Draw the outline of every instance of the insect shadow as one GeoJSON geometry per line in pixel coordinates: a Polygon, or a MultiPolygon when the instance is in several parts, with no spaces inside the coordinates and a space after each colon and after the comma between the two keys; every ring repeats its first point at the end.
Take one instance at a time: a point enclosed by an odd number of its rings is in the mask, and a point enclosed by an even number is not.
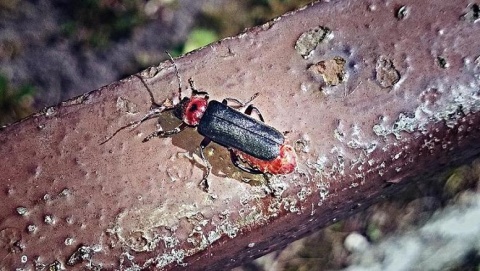
{"type": "Polygon", "coordinates": [[[150,96],[152,105],[150,111],[141,119],[121,127],[101,144],[105,144],[119,132],[129,127],[135,128],[145,121],[162,116],[165,111],[173,112],[173,115],[181,121],[179,125],[174,128],[166,130],[161,126],[141,141],[146,142],[155,137],[164,138],[179,134],[188,127],[195,127],[197,132],[204,137],[200,143],[200,157],[206,166],[206,171],[200,183],[204,191],[208,191],[209,185],[209,176],[212,171],[212,166],[206,156],[205,152],[209,144],[213,142],[223,146],[229,151],[232,164],[236,167],[248,173],[266,175],[284,175],[293,172],[296,167],[296,154],[293,147],[286,144],[284,135],[276,129],[266,124],[263,117],[258,108],[250,104],[260,93],[256,93],[248,100],[243,102],[235,98],[225,98],[221,101],[210,100],[208,92],[199,90],[195,87],[192,78],[188,80],[192,93],[190,97],[182,97],[181,78],[173,58],[169,55],[175,68],[177,78],[179,83],[177,104],[168,98],[161,104],[157,103],[149,87],[141,77],[137,76],[148,91],[150,96]],[[253,118],[251,114],[256,114],[258,119],[253,118]],[[240,112],[241,108],[247,108],[240,112]]]}
{"type": "MultiPolygon", "coordinates": [[[[156,118],[156,125],[167,131],[179,126],[183,122],[177,118],[176,118],[172,110],[165,110],[164,108],[171,106],[173,104],[172,100],[168,98],[162,103],[158,103],[155,99],[153,92],[145,81],[143,77],[137,74],[132,76],[137,77],[147,91],[150,101],[150,109],[141,119],[127,123],[126,125],[122,126],[104,140],[100,142],[100,145],[104,145],[111,140],[121,132],[128,129],[131,131],[134,130],[143,123],[156,118]]],[[[196,132],[195,129],[185,129],[182,133],[176,136],[170,136],[172,144],[184,150],[190,154],[192,154],[198,151],[198,143],[204,138],[196,132]]],[[[193,165],[202,168],[207,167],[194,159],[188,159],[193,165]]],[[[143,142],[146,142],[144,138],[143,142]]],[[[194,156],[190,155],[188,156],[192,157],[194,156]]]]}
{"type": "MultiPolygon", "coordinates": [[[[140,126],[141,124],[155,118],[160,130],[171,131],[183,123],[176,117],[173,110],[166,110],[166,108],[173,107],[173,101],[168,98],[162,103],[157,102],[152,91],[142,76],[136,74],[132,76],[137,77],[147,91],[151,105],[148,113],[140,119],[129,123],[119,128],[112,134],[104,140],[100,142],[101,146],[113,139],[118,134],[124,130],[128,129],[133,130],[140,126]]],[[[213,142],[208,146],[207,153],[213,153],[216,158],[211,161],[211,173],[217,176],[239,179],[252,185],[263,185],[265,181],[266,176],[257,174],[248,173],[238,169],[231,161],[230,157],[230,153],[227,149],[220,145],[213,142]]],[[[202,141],[203,137],[197,132],[195,128],[181,130],[183,132],[172,136],[161,136],[159,138],[170,137],[172,144],[185,151],[185,156],[193,166],[204,169],[204,176],[208,170],[207,166],[200,162],[201,158],[196,160],[194,154],[199,152],[198,144],[202,141]]],[[[154,138],[153,133],[147,136],[148,140],[143,139],[143,143],[154,138]]],[[[208,157],[213,156],[207,154],[208,157]]]]}

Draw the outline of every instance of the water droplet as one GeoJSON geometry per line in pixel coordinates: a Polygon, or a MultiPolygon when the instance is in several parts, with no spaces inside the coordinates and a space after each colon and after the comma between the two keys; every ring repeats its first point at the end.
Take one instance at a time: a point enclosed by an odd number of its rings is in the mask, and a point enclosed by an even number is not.
{"type": "Polygon", "coordinates": [[[64,197],[71,195],[72,193],[68,188],[64,188],[59,194],[59,196],[66,196],[64,197]]]}
{"type": "Polygon", "coordinates": [[[34,233],[36,231],[37,227],[36,225],[32,224],[31,224],[27,226],[27,231],[30,233],[34,233]]]}
{"type": "Polygon", "coordinates": [[[73,217],[70,216],[66,218],[65,221],[69,224],[73,224],[74,220],[73,222],[73,217]]]}
{"type": "Polygon", "coordinates": [[[43,200],[46,201],[46,202],[51,200],[52,199],[51,195],[47,194],[46,193],[43,197],[43,200]]]}
{"type": "Polygon", "coordinates": [[[28,211],[26,207],[20,206],[16,208],[16,210],[18,214],[23,216],[27,214],[27,210],[28,211]]]}
{"type": "Polygon", "coordinates": [[[397,9],[395,16],[398,20],[402,20],[406,18],[408,16],[409,10],[406,6],[401,6],[401,7],[397,9]]]}
{"type": "Polygon", "coordinates": [[[45,112],[45,116],[49,117],[54,115],[56,112],[55,108],[53,107],[49,107],[45,112]]]}
{"type": "Polygon", "coordinates": [[[69,237],[67,238],[66,238],[64,242],[66,246],[67,245],[68,246],[73,244],[74,240],[73,238],[69,237]]]}
{"type": "Polygon", "coordinates": [[[12,188],[10,187],[6,190],[6,194],[9,195],[13,195],[15,192],[16,191],[12,188]]]}
{"type": "Polygon", "coordinates": [[[53,223],[55,222],[54,219],[52,215],[45,215],[44,220],[45,223],[49,225],[55,224],[53,223]]]}

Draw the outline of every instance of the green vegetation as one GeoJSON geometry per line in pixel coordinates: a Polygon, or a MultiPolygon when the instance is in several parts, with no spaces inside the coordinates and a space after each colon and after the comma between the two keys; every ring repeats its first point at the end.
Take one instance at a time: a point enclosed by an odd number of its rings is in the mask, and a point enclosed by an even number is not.
{"type": "Polygon", "coordinates": [[[9,123],[16,121],[27,116],[33,112],[33,106],[32,108],[33,100],[34,88],[30,85],[24,85],[16,89],[11,88],[8,81],[6,77],[0,74],[0,126],[9,123]]]}
{"type": "Polygon", "coordinates": [[[241,32],[246,28],[264,23],[286,12],[304,6],[312,0],[249,0],[247,1],[227,1],[222,5],[205,5],[199,19],[198,26],[191,31],[185,43],[174,48],[172,55],[176,56],[184,54],[206,45],[222,38],[235,35],[241,32]]]}
{"type": "Polygon", "coordinates": [[[169,50],[169,52],[173,57],[177,57],[185,54],[199,48],[207,45],[220,39],[220,38],[215,30],[208,28],[198,27],[192,29],[188,35],[186,40],[184,43],[180,44],[169,50]]]}
{"type": "Polygon", "coordinates": [[[143,24],[148,20],[147,16],[143,11],[144,5],[142,1],[128,0],[111,1],[99,0],[75,0],[65,4],[64,8],[67,12],[68,20],[63,26],[64,33],[70,38],[74,39],[81,44],[94,47],[104,47],[108,45],[110,41],[116,41],[123,38],[128,38],[132,32],[134,28],[143,24]]]}
{"type": "MultiPolygon", "coordinates": [[[[130,37],[134,29],[146,23],[150,18],[146,11],[147,2],[132,0],[119,0],[115,1],[101,0],[76,0],[66,1],[59,6],[66,12],[66,21],[62,26],[63,34],[77,44],[83,47],[105,48],[113,42],[130,37]]],[[[312,1],[306,0],[249,0],[245,1],[226,1],[224,5],[218,5],[204,6],[196,27],[192,29],[185,42],[172,50],[172,55],[177,56],[199,48],[227,36],[235,35],[247,28],[266,22],[290,10],[303,6],[312,1]]],[[[32,113],[33,109],[34,89],[31,85],[25,85],[15,89],[9,86],[8,78],[0,74],[0,126],[18,120],[32,113]]],[[[156,4],[157,8],[165,7],[176,8],[177,2],[173,0],[163,0],[156,4]]],[[[17,0],[0,2],[1,10],[9,10],[18,4],[17,0]]]]}
{"type": "Polygon", "coordinates": [[[217,32],[219,37],[225,37],[238,34],[246,28],[262,24],[289,11],[294,10],[307,4],[312,2],[312,0],[248,0],[244,1],[228,1],[223,5],[205,5],[203,15],[200,21],[201,26],[213,28],[217,32]]]}

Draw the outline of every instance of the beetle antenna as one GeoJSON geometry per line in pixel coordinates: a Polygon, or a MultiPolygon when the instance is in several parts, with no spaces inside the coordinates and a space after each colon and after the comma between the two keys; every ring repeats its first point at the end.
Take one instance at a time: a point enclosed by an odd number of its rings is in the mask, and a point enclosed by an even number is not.
{"type": "MultiPolygon", "coordinates": [[[[161,105],[156,102],[153,94],[149,87],[141,76],[137,74],[134,74],[141,82],[147,90],[149,94],[151,101],[151,107],[149,112],[141,119],[137,121],[131,122],[123,126],[118,129],[110,136],[100,143],[102,145],[109,141],[114,137],[121,131],[125,129],[130,127],[135,128],[145,121],[159,116],[163,111],[170,110],[175,107],[172,102],[168,99],[161,104],[161,105]]],[[[173,64],[176,72],[176,76],[178,80],[179,87],[178,92],[178,97],[181,102],[181,79],[178,70],[177,66],[170,53],[166,51],[166,53],[169,57],[173,64]]]]}
{"type": "Polygon", "coordinates": [[[141,76],[137,74],[133,75],[138,78],[147,90],[147,91],[149,94],[151,102],[151,108],[157,108],[162,106],[156,102],[154,97],[153,93],[149,87],[141,76]]]}
{"type": "Polygon", "coordinates": [[[106,143],[112,139],[114,137],[121,131],[127,128],[132,127],[132,129],[134,129],[138,126],[145,121],[159,116],[164,110],[172,109],[162,105],[149,111],[143,118],[137,121],[131,122],[126,125],[123,126],[118,129],[110,136],[100,143],[100,145],[102,145],[106,143]]]}
{"type": "Polygon", "coordinates": [[[174,66],[176,72],[176,76],[178,80],[178,87],[179,85],[178,94],[178,98],[180,102],[182,100],[182,96],[181,91],[182,93],[181,78],[178,69],[178,68],[171,54],[167,51],[165,51],[166,53],[169,57],[171,61],[174,66]]]}

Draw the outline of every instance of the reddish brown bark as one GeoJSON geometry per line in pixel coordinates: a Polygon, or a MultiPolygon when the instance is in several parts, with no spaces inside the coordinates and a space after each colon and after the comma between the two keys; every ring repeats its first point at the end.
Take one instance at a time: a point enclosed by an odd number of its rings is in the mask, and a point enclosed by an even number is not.
{"type": "MultiPolygon", "coordinates": [[[[286,134],[288,142],[296,147],[299,165],[293,174],[271,178],[270,184],[277,196],[266,193],[262,177],[243,174],[232,165],[224,148],[214,144],[207,151],[213,170],[210,193],[203,192],[197,185],[205,169],[197,155],[201,138],[193,128],[168,139],[154,139],[146,143],[140,141],[156,128],[153,119],[134,129],[124,129],[104,145],[99,144],[122,126],[140,119],[150,108],[150,96],[139,78],[134,76],[48,109],[3,129],[0,134],[1,180],[2,203],[0,209],[0,259],[4,267],[27,268],[64,265],[68,268],[136,269],[197,270],[229,268],[279,248],[310,231],[347,216],[389,190],[390,186],[423,176],[478,155],[480,148],[480,90],[479,25],[471,6],[462,1],[372,1],[367,4],[359,1],[334,1],[317,4],[284,16],[233,38],[223,40],[176,60],[185,86],[187,78],[193,78],[198,88],[208,91],[212,100],[233,97],[244,100],[260,91],[260,96],[254,101],[268,123],[286,134]],[[254,178],[248,184],[242,178],[254,178]]],[[[165,62],[140,74],[159,102],[176,96],[177,83],[171,63],[165,62]]],[[[162,123],[173,123],[171,116],[166,113],[162,123]]]]}

